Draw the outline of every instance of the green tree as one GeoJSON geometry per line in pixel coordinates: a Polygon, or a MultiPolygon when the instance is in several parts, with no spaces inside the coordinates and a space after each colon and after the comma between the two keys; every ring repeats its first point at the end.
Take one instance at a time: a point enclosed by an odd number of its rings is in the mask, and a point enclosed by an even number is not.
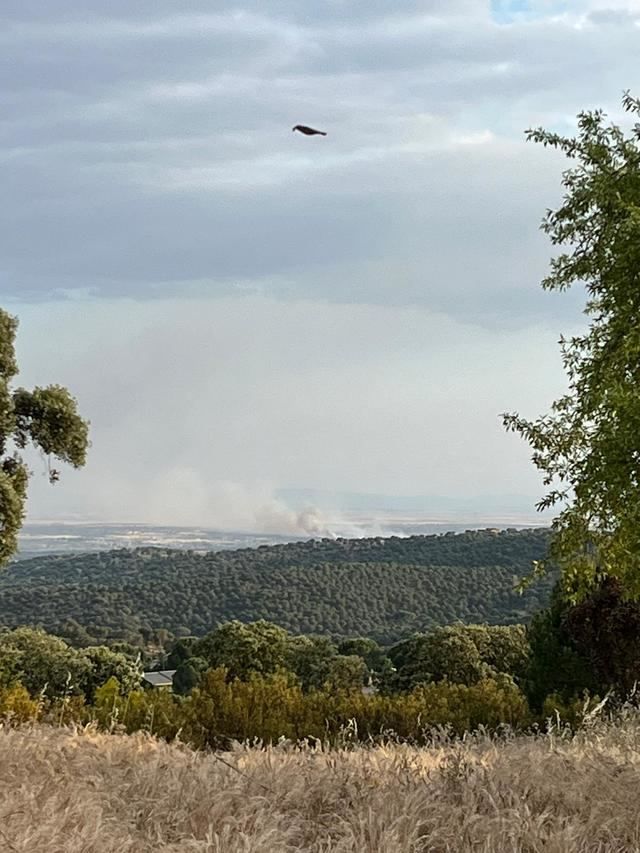
{"type": "Polygon", "coordinates": [[[173,678],[173,692],[180,695],[188,695],[194,687],[198,685],[203,675],[208,670],[208,664],[203,658],[195,657],[182,660],[178,665],[173,678]]]}
{"type": "Polygon", "coordinates": [[[519,681],[524,677],[529,663],[530,648],[525,625],[484,625],[466,625],[460,628],[472,638],[483,662],[490,667],[494,674],[509,674],[519,681]]]}
{"type": "Polygon", "coordinates": [[[194,687],[196,687],[200,679],[200,676],[196,669],[191,665],[189,661],[183,661],[178,667],[173,677],[173,692],[179,695],[188,695],[194,687]]]}
{"type": "Polygon", "coordinates": [[[247,678],[250,673],[270,674],[285,666],[290,636],[286,630],[264,620],[246,624],[235,620],[224,624],[195,644],[194,649],[195,656],[203,657],[211,668],[226,667],[229,678],[247,678]]]}
{"type": "MultiPolygon", "coordinates": [[[[24,517],[29,472],[21,453],[30,443],[38,449],[50,460],[52,456],[77,468],[84,464],[88,445],[88,424],[78,415],[76,402],[65,388],[54,385],[29,391],[19,387],[12,391],[11,384],[18,371],[15,354],[16,319],[0,309],[0,565],[5,564],[17,549],[17,539],[24,517]]],[[[49,466],[50,482],[55,482],[60,474],[49,466]]]]}
{"type": "Polygon", "coordinates": [[[140,660],[133,660],[123,654],[104,646],[90,646],[82,649],[82,653],[89,663],[90,667],[82,680],[80,685],[88,701],[93,701],[96,689],[106,683],[111,677],[115,677],[118,681],[124,694],[140,687],[142,674],[142,666],[140,660]]]}
{"type": "Polygon", "coordinates": [[[337,692],[344,691],[349,692],[361,689],[367,680],[368,670],[365,662],[359,655],[337,655],[330,663],[328,674],[323,687],[330,692],[337,692]]]}
{"type": "Polygon", "coordinates": [[[79,648],[90,646],[95,643],[95,639],[84,626],[79,623],[76,619],[68,618],[63,621],[56,633],[70,645],[79,648]]]}
{"type": "Polygon", "coordinates": [[[198,640],[193,637],[189,637],[176,640],[165,660],[164,669],[177,669],[190,658],[194,655],[194,648],[198,640]]]}
{"type": "Polygon", "coordinates": [[[612,689],[625,697],[640,680],[640,602],[625,600],[620,582],[615,578],[605,578],[597,588],[578,604],[569,608],[565,618],[566,630],[578,653],[590,662],[601,692],[612,689]]]}
{"type": "Polygon", "coordinates": [[[506,626],[472,625],[458,623],[433,630],[426,634],[417,634],[393,646],[389,651],[389,658],[395,669],[382,677],[381,684],[383,691],[410,690],[423,683],[436,682],[446,679],[452,683],[472,685],[483,679],[506,675],[520,683],[528,673],[530,647],[525,627],[521,625],[506,626]]]}
{"type": "Polygon", "coordinates": [[[73,649],[62,640],[39,630],[22,627],[14,630],[0,633],[0,672],[5,683],[19,682],[33,695],[45,690],[48,696],[54,697],[72,693],[81,693],[91,670],[91,663],[82,651],[73,649]]]}
{"type": "Polygon", "coordinates": [[[391,661],[379,644],[370,638],[360,637],[346,639],[340,642],[338,646],[338,653],[342,655],[357,655],[363,659],[373,679],[376,683],[388,676],[392,668],[391,661]]]}
{"type": "MultiPolygon", "coordinates": [[[[565,247],[551,262],[550,274],[541,282],[544,289],[562,291],[577,283],[585,286],[587,297],[584,313],[590,320],[585,334],[560,339],[562,358],[568,378],[568,392],[552,404],[550,413],[532,422],[512,413],[503,415],[506,428],[520,433],[533,449],[532,461],[543,474],[548,491],[537,509],[562,508],[554,522],[550,557],[562,570],[564,589],[573,601],[581,600],[603,575],[619,578],[627,596],[640,597],[640,355],[640,123],[626,133],[618,125],[607,123],[605,114],[598,110],[579,113],[577,137],[566,137],[540,128],[527,131],[527,138],[562,152],[573,163],[563,174],[564,199],[558,210],[548,211],[542,225],[553,245],[565,247]]],[[[622,107],[633,116],[640,115],[640,101],[625,92],[622,107]]]]}
{"type": "Polygon", "coordinates": [[[329,677],[332,664],[338,653],[336,646],[328,637],[308,635],[292,637],[289,642],[284,666],[298,677],[303,690],[320,689],[329,677]]]}
{"type": "Polygon", "coordinates": [[[440,681],[444,679],[457,684],[472,685],[493,674],[493,670],[483,659],[471,633],[465,625],[454,625],[436,629],[427,634],[418,634],[392,647],[389,651],[389,656],[397,671],[385,682],[385,689],[410,691],[419,684],[440,681]]]}
{"type": "Polygon", "coordinates": [[[546,698],[553,693],[566,703],[579,696],[586,690],[592,693],[598,690],[598,683],[589,658],[578,649],[568,629],[567,618],[571,606],[565,595],[562,585],[559,581],[553,592],[550,606],[534,616],[526,631],[530,648],[530,656],[524,680],[524,688],[532,707],[536,710],[541,709],[546,698]]]}

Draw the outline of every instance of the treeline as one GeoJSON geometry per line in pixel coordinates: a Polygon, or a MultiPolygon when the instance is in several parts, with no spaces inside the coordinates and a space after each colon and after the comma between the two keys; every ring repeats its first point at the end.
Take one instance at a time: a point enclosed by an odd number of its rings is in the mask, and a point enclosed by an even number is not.
{"type": "Polygon", "coordinates": [[[199,685],[203,672],[223,666],[230,679],[246,680],[254,676],[267,677],[286,670],[305,692],[321,689],[331,692],[358,690],[371,684],[381,696],[407,694],[426,685],[447,683],[471,687],[488,681],[515,686],[533,712],[540,712],[549,700],[568,706],[586,695],[628,697],[640,682],[640,601],[628,601],[619,582],[607,578],[579,604],[571,605],[557,584],[548,607],[537,614],[529,625],[493,626],[485,624],[452,624],[416,634],[384,648],[370,638],[335,640],[320,636],[293,636],[279,627],[265,622],[246,624],[231,621],[202,637],[177,639],[161,664],[176,671],[176,690],[186,692],[199,685]]]}
{"type": "Polygon", "coordinates": [[[532,561],[544,558],[550,541],[548,530],[474,531],[461,534],[360,539],[321,540],[205,554],[163,549],[118,550],[92,554],[47,556],[15,563],[0,575],[0,626],[38,625],[75,643],[98,644],[120,640],[143,646],[159,631],[166,630],[175,636],[204,635],[211,627],[235,619],[246,622],[263,619],[277,624],[294,633],[317,633],[346,636],[366,636],[387,644],[421,631],[455,622],[502,624],[525,623],[548,602],[554,578],[550,576],[520,596],[513,588],[520,577],[530,572],[532,561]]]}
{"type": "MultiPolygon", "coordinates": [[[[228,623],[203,638],[177,642],[169,654],[178,666],[176,692],[142,687],[138,681],[140,661],[114,649],[73,649],[57,638],[24,627],[0,635],[0,718],[9,722],[42,721],[59,724],[95,722],[104,730],[133,732],[143,730],[168,739],[177,737],[197,748],[227,748],[232,741],[259,740],[265,742],[315,740],[333,744],[347,740],[378,742],[390,738],[423,743],[438,726],[459,735],[482,726],[494,731],[505,725],[521,730],[543,720],[543,714],[532,713],[524,694],[512,677],[499,673],[484,660],[477,671],[459,664],[455,678],[467,677],[469,683],[427,680],[440,675],[438,668],[455,648],[465,626],[441,629],[425,639],[422,658],[425,671],[414,670],[410,679],[394,683],[393,648],[387,656],[372,640],[354,639],[336,647],[325,638],[293,637],[275,625],[228,623]],[[372,680],[379,684],[375,693],[363,689],[372,680]]],[[[510,627],[503,632],[509,645],[522,646],[523,629],[510,627]]],[[[578,705],[563,706],[562,714],[576,722],[580,712],[578,705]]],[[[485,626],[473,626],[476,639],[492,631],[485,626]]]]}
{"type": "Polygon", "coordinates": [[[282,628],[264,621],[246,624],[235,621],[223,625],[203,637],[178,639],[158,666],[175,670],[174,689],[185,694],[198,685],[201,675],[208,670],[223,667],[231,679],[246,680],[254,675],[270,676],[283,671],[293,676],[304,692],[326,689],[330,692],[357,691],[369,687],[387,695],[410,691],[420,685],[444,681],[471,686],[487,679],[509,680],[521,684],[526,676],[530,651],[525,626],[455,625],[440,627],[385,648],[372,639],[363,637],[334,640],[326,636],[292,635],[282,628]]]}
{"type": "Polygon", "coordinates": [[[488,678],[508,677],[515,682],[524,679],[529,655],[528,642],[524,626],[453,625],[418,635],[385,649],[371,639],[362,637],[334,640],[325,636],[293,635],[277,625],[263,621],[246,624],[234,621],[222,625],[201,638],[191,637],[175,640],[155,661],[128,644],[74,648],[61,639],[37,629],[25,627],[0,632],[0,686],[7,687],[20,683],[34,696],[42,694],[52,698],[72,694],[91,700],[96,690],[112,677],[116,678],[125,694],[141,686],[143,670],[175,670],[174,693],[186,695],[199,686],[202,678],[208,671],[223,668],[229,682],[283,674],[305,693],[321,690],[338,693],[370,690],[387,694],[408,692],[418,685],[445,680],[470,686],[488,678]]]}
{"type": "Polygon", "coordinates": [[[410,637],[385,648],[369,638],[334,640],[321,636],[293,635],[270,622],[225,623],[204,636],[183,638],[172,643],[155,667],[175,669],[174,692],[142,687],[140,655],[127,646],[72,648],[60,639],[26,627],[0,633],[0,716],[19,720],[34,719],[85,723],[93,720],[107,729],[147,730],[167,738],[179,737],[198,747],[219,747],[233,740],[257,739],[264,740],[315,738],[331,742],[345,737],[374,741],[390,736],[423,743],[433,727],[444,726],[458,734],[481,727],[527,729],[557,715],[572,725],[580,724],[583,714],[607,696],[612,706],[631,695],[640,676],[640,604],[626,601],[618,584],[609,579],[578,606],[568,605],[556,588],[550,607],[536,616],[529,626],[450,625],[410,637]]]}

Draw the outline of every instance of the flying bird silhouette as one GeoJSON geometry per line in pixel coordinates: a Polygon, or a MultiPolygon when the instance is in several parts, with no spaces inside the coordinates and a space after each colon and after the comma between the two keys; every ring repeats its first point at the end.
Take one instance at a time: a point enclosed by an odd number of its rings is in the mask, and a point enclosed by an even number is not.
{"type": "Polygon", "coordinates": [[[327,136],[326,132],[321,131],[307,126],[301,125],[297,125],[292,128],[292,131],[298,131],[306,135],[318,135],[327,136]]]}

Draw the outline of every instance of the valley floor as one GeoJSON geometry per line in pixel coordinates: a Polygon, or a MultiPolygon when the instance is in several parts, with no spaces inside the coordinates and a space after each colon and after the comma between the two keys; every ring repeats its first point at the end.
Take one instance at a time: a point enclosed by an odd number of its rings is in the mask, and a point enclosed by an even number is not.
{"type": "Polygon", "coordinates": [[[122,736],[40,727],[0,730],[0,850],[36,853],[205,853],[289,853],[296,850],[323,853],[432,853],[497,852],[640,851],[640,721],[631,720],[569,740],[550,735],[533,738],[519,737],[499,743],[479,738],[464,744],[421,749],[399,746],[326,752],[309,750],[240,748],[219,758],[141,736],[122,736]]]}

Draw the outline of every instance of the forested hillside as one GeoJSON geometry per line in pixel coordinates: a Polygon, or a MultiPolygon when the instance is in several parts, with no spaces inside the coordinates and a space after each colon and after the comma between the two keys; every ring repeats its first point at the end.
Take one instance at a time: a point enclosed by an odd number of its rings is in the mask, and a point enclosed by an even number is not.
{"type": "Polygon", "coordinates": [[[419,631],[458,620],[477,623],[508,624],[525,621],[547,603],[554,577],[545,579],[521,596],[512,590],[518,577],[529,572],[532,561],[544,557],[550,540],[548,530],[486,531],[446,535],[358,539],[321,540],[207,554],[161,549],[118,550],[92,554],[46,556],[13,564],[0,575],[0,626],[40,625],[48,631],[68,636],[83,626],[90,641],[122,639],[135,642],[150,631],[164,628],[179,635],[206,633],[219,623],[234,619],[245,621],[267,619],[295,633],[318,633],[370,637],[386,644],[419,631]]]}

